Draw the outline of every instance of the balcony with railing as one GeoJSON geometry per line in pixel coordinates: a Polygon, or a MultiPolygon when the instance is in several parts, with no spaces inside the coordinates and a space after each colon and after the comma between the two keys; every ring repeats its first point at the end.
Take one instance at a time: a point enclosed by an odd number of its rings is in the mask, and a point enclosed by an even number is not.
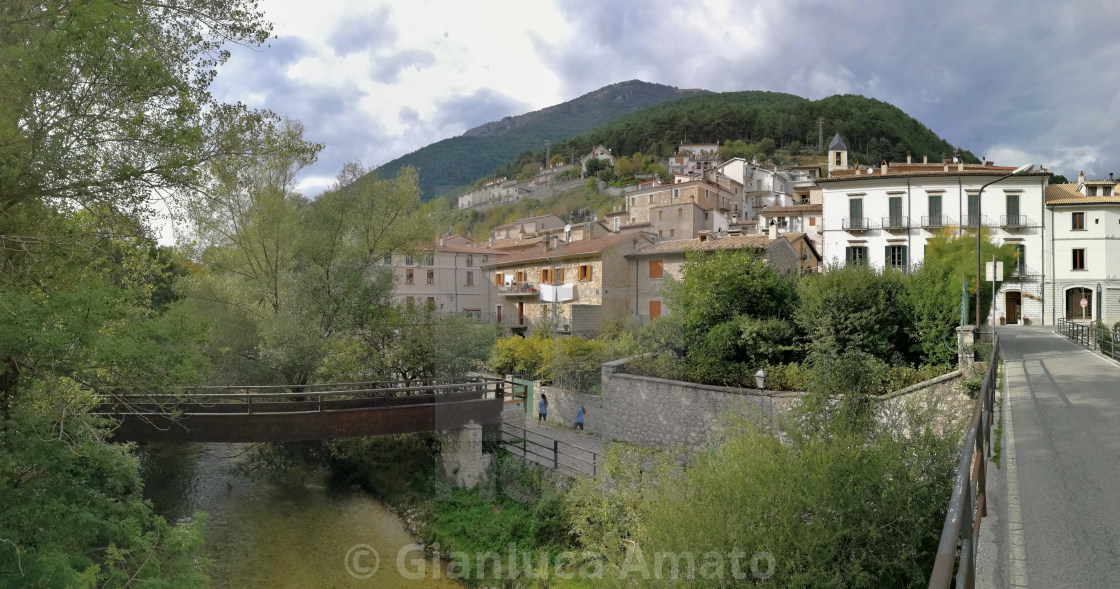
{"type": "Polygon", "coordinates": [[[869,218],[845,218],[841,221],[843,222],[843,230],[853,232],[867,231],[872,229],[871,223],[869,218]]]}
{"type": "Polygon", "coordinates": [[[525,281],[519,281],[515,282],[508,282],[496,286],[500,294],[511,297],[518,296],[524,297],[526,296],[531,297],[539,295],[539,288],[535,284],[525,281]]]}
{"type": "Polygon", "coordinates": [[[1024,264],[1012,264],[1010,271],[1010,280],[1029,281],[1035,281],[1041,279],[1041,272],[1024,264]]]}
{"type": "Polygon", "coordinates": [[[967,214],[962,220],[962,226],[967,227],[977,227],[978,225],[982,226],[989,227],[994,225],[993,221],[985,215],[981,215],[967,214]]]}
{"type": "Polygon", "coordinates": [[[1026,215],[1001,215],[1000,222],[1000,227],[1006,230],[1014,230],[1021,229],[1033,226],[1032,222],[1026,215]]]}
{"type": "Polygon", "coordinates": [[[922,216],[921,223],[922,228],[935,230],[947,227],[952,226],[953,222],[951,218],[947,216],[922,216]]]}
{"type": "Polygon", "coordinates": [[[889,231],[901,231],[909,229],[910,225],[908,216],[895,215],[882,218],[882,229],[889,231]]]}

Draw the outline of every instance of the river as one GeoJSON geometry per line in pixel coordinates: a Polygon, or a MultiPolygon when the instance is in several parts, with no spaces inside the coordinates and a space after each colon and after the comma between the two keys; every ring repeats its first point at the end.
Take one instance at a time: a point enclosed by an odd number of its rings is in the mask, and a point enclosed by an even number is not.
{"type": "MultiPolygon", "coordinates": [[[[313,589],[368,587],[387,589],[463,587],[429,572],[426,578],[412,579],[420,553],[407,551],[405,574],[401,575],[396,566],[399,551],[416,542],[397,515],[359,489],[333,489],[327,483],[326,473],[307,473],[295,481],[280,483],[268,477],[248,475],[242,467],[248,463],[249,444],[195,444],[187,445],[146,445],[141,452],[146,496],[151,499],[157,512],[173,522],[202,510],[209,515],[205,529],[207,568],[213,589],[256,587],[295,587],[313,589]]],[[[436,569],[430,562],[426,564],[428,572],[436,569]]]]}

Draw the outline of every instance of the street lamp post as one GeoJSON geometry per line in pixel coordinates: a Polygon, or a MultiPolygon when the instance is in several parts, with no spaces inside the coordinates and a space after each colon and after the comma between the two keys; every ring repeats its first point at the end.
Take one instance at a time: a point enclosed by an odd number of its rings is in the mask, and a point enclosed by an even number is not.
{"type": "Polygon", "coordinates": [[[976,227],[977,233],[976,276],[976,283],[975,322],[977,329],[977,337],[979,336],[980,320],[980,299],[981,271],[981,251],[982,237],[981,226],[982,204],[982,196],[984,189],[991,185],[1016,175],[1019,175],[1033,170],[1033,164],[1028,163],[1021,166],[1010,173],[984,184],[981,188],[977,197],[977,204],[976,227]]]}

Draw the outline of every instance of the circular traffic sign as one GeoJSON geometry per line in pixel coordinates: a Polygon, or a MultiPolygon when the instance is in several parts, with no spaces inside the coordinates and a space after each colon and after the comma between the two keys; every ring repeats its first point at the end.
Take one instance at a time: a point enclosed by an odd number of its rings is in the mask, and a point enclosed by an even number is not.
{"type": "Polygon", "coordinates": [[[1082,298],[1080,302],[1081,307],[1084,308],[1088,306],[1088,302],[1086,298],[1082,298]]]}

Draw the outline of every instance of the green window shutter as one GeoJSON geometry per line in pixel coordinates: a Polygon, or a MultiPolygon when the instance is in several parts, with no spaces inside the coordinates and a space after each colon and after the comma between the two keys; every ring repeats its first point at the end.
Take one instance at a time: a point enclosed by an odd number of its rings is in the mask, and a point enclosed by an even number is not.
{"type": "Polygon", "coordinates": [[[908,246],[901,246],[902,250],[902,256],[901,254],[902,262],[902,269],[907,272],[909,268],[908,246]]]}
{"type": "Polygon", "coordinates": [[[889,214],[891,225],[896,227],[901,225],[902,211],[902,197],[889,197],[889,214]]]}
{"type": "Polygon", "coordinates": [[[931,226],[940,226],[942,214],[942,195],[938,194],[933,195],[929,195],[929,220],[931,226]]]}
{"type": "Polygon", "coordinates": [[[885,248],[884,265],[884,269],[891,268],[892,266],[892,261],[891,254],[892,246],[886,244],[885,248]]]}
{"type": "Polygon", "coordinates": [[[845,247],[845,265],[852,265],[853,253],[853,247],[847,246],[849,247],[845,247]]]}
{"type": "Polygon", "coordinates": [[[861,263],[866,265],[869,261],[869,247],[865,246],[861,248],[862,254],[861,263]]]}
{"type": "Polygon", "coordinates": [[[1007,214],[1009,218],[1018,217],[1019,213],[1020,194],[1006,194],[1007,204],[1007,214]]]}
{"type": "Polygon", "coordinates": [[[852,198],[849,202],[850,208],[849,215],[852,221],[852,227],[861,227],[860,223],[862,222],[863,213],[862,202],[862,198],[852,198]]]}
{"type": "Polygon", "coordinates": [[[979,193],[973,193],[967,195],[968,201],[968,226],[978,226],[980,223],[979,216],[980,212],[979,193]]]}

